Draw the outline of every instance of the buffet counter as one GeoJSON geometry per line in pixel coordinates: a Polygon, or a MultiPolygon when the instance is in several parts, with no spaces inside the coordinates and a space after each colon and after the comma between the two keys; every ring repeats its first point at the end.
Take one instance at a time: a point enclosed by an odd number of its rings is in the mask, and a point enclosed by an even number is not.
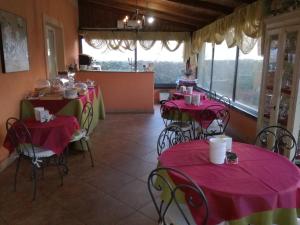
{"type": "Polygon", "coordinates": [[[122,112],[145,113],[153,113],[154,111],[153,105],[154,105],[154,72],[122,72],[100,71],[80,71],[76,73],[76,80],[85,81],[89,79],[95,81],[96,84],[100,86],[104,99],[106,112],[122,112]]]}
{"type": "Polygon", "coordinates": [[[102,93],[98,87],[88,88],[88,94],[80,96],[74,99],[66,99],[48,100],[34,99],[28,100],[30,99],[25,99],[21,101],[21,119],[25,119],[34,117],[34,107],[43,107],[48,110],[51,114],[60,115],[74,116],[80,121],[81,112],[85,103],[89,100],[93,105],[93,113],[94,111],[93,120],[91,126],[91,132],[95,128],[99,119],[104,119],[105,117],[104,102],[103,104],[102,93]]]}

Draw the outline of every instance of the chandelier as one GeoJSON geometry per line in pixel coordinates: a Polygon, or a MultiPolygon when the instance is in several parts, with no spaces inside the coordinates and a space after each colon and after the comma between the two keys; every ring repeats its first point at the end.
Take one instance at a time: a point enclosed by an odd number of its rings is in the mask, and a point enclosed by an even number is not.
{"type": "Polygon", "coordinates": [[[138,30],[143,28],[146,24],[147,21],[147,24],[151,24],[154,22],[154,18],[151,16],[147,17],[147,18],[142,14],[139,11],[139,9],[136,9],[134,14],[129,17],[127,14],[122,20],[118,20],[117,23],[117,27],[120,29],[136,29],[138,30]]]}

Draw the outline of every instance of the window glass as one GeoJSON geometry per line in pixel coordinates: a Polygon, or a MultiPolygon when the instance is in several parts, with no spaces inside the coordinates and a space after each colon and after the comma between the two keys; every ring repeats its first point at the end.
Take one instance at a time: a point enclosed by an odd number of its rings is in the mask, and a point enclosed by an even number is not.
{"type": "Polygon", "coordinates": [[[103,47],[99,49],[96,49],[89,45],[88,45],[84,39],[82,39],[82,53],[85,54],[90,55],[94,60],[94,64],[96,65],[100,65],[101,69],[101,70],[108,71],[133,71],[134,69],[134,51],[128,50],[118,50],[108,49],[106,45],[103,45],[103,47]]]}
{"type": "MultiPolygon", "coordinates": [[[[185,69],[185,64],[183,61],[183,50],[184,44],[182,44],[174,51],[170,51],[165,48],[162,48],[162,44],[161,41],[156,41],[154,45],[149,50],[145,50],[137,41],[137,71],[145,71],[150,65],[155,73],[155,83],[162,84],[175,84],[177,80],[183,76],[185,69]]],[[[126,50],[114,50],[108,49],[105,44],[102,49],[96,49],[87,44],[83,38],[82,43],[82,50],[83,54],[87,54],[93,57],[95,65],[100,66],[102,70],[111,71],[134,71],[134,66],[135,60],[134,51],[126,50]]],[[[169,41],[168,44],[170,49],[174,49],[177,45],[177,41],[169,41]]]]}
{"type": "MultiPolygon", "coordinates": [[[[165,48],[162,48],[162,44],[161,41],[156,41],[153,47],[149,50],[145,50],[138,42],[137,49],[137,57],[138,61],[137,62],[139,71],[143,71],[143,67],[147,68],[149,64],[153,64],[153,69],[155,76],[155,84],[175,84],[176,80],[177,80],[184,74],[185,65],[183,62],[183,43],[178,47],[176,51],[170,51],[165,48]]],[[[177,41],[169,41],[168,44],[170,49],[174,49],[177,45],[177,41]]]]}
{"type": "Polygon", "coordinates": [[[205,43],[203,46],[201,51],[198,57],[198,75],[197,77],[198,81],[198,85],[203,88],[207,90],[211,89],[210,88],[211,78],[212,56],[212,51],[213,53],[212,44],[210,43],[205,43]]]}
{"type": "Polygon", "coordinates": [[[262,71],[263,61],[263,57],[258,54],[258,44],[260,43],[259,40],[249,54],[243,54],[240,50],[239,54],[239,58],[237,74],[236,97],[236,101],[240,103],[244,104],[256,110],[258,109],[259,100],[259,96],[261,83],[262,71]]]}
{"type": "Polygon", "coordinates": [[[218,94],[228,96],[226,97],[232,98],[233,89],[234,81],[235,68],[236,52],[236,47],[228,48],[226,42],[224,41],[219,45],[215,45],[214,57],[213,72],[212,90],[216,91],[218,94]]]}

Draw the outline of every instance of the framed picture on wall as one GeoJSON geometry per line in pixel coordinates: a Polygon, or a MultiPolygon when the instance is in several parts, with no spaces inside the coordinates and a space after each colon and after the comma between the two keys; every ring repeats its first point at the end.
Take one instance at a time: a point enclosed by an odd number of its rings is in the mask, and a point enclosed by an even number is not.
{"type": "Polygon", "coordinates": [[[1,63],[1,67],[3,72],[7,73],[11,72],[28,71],[29,69],[29,58],[28,54],[27,33],[27,27],[25,19],[21,17],[7,12],[0,9],[0,22],[1,26],[0,33],[0,43],[1,63]]]}

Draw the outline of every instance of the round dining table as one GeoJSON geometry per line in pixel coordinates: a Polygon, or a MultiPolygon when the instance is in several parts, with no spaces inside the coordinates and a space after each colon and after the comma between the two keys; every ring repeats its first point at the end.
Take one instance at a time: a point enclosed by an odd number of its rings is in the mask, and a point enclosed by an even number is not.
{"type": "MultiPolygon", "coordinates": [[[[236,142],[232,142],[232,152],[236,153],[238,157],[238,164],[223,164],[219,165],[211,163],[209,159],[209,141],[200,140],[194,141],[175,145],[162,153],[158,158],[160,167],[169,167],[178,169],[185,173],[201,187],[207,197],[209,208],[209,220],[208,225],[216,225],[223,221],[227,221],[231,225],[244,225],[248,224],[265,225],[270,225],[274,224],[283,225],[297,225],[297,210],[300,214],[300,170],[291,162],[287,158],[263,148],[253,145],[236,142]]],[[[196,223],[200,220],[199,215],[190,208],[191,213],[196,223]]],[[[181,179],[169,173],[169,178],[176,184],[181,179]]]]}
{"type": "Polygon", "coordinates": [[[69,143],[73,135],[80,127],[77,119],[73,116],[56,116],[52,121],[46,122],[40,123],[42,122],[37,121],[33,118],[26,119],[24,122],[28,129],[31,135],[33,145],[39,146],[53,151],[58,155],[61,154],[69,143]]]}
{"type": "MultiPolygon", "coordinates": [[[[179,109],[182,114],[181,118],[183,119],[181,120],[192,120],[198,122],[200,125],[203,119],[200,113],[208,107],[212,107],[211,110],[219,110],[226,107],[223,103],[213,100],[207,99],[201,100],[200,105],[186,104],[185,100],[181,99],[177,100],[170,100],[164,103],[167,112],[172,112],[172,110],[177,109],[175,108],[179,109]],[[217,106],[214,109],[213,106],[217,106]]],[[[161,115],[167,119],[173,119],[171,118],[170,118],[170,114],[172,115],[172,113],[168,113],[161,115]]]]}

